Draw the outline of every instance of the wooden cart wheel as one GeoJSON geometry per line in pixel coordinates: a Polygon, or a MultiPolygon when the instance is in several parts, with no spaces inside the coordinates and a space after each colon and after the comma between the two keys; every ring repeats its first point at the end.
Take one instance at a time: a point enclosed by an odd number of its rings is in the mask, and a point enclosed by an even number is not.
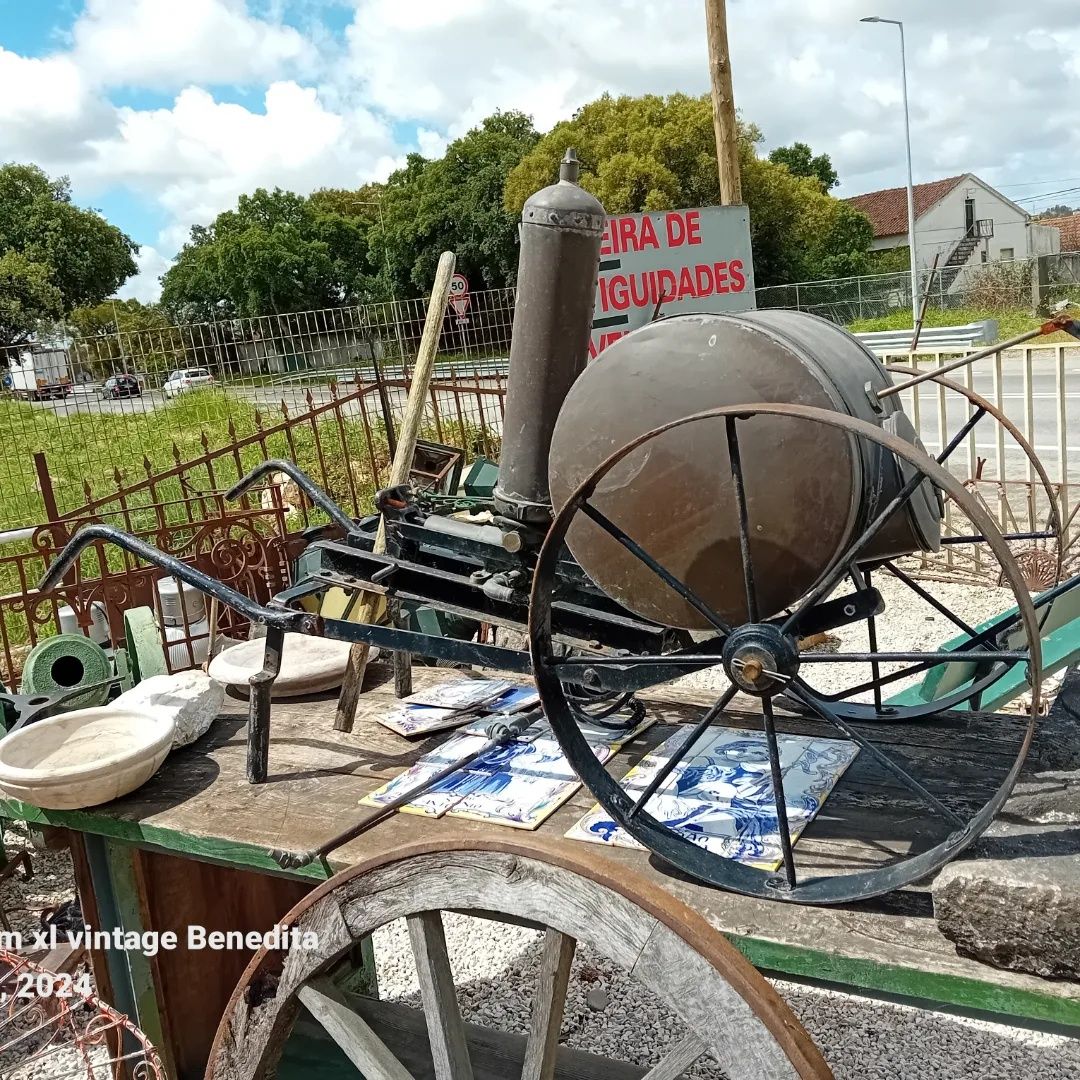
{"type": "Polygon", "coordinates": [[[473,1080],[469,1028],[461,1017],[448,957],[441,910],[488,915],[544,928],[543,949],[527,1037],[520,1037],[516,1064],[500,1074],[533,1080],[557,1077],[556,1058],[571,964],[578,941],[626,970],[682,1022],[686,1034],[646,1076],[646,1080],[675,1080],[702,1057],[713,1056],[731,1080],[833,1076],[809,1036],[771,986],[718,931],[692,910],[625,867],[589,853],[588,862],[531,836],[527,841],[455,839],[419,843],[375,857],[327,881],[284,917],[280,926],[317,935],[318,948],[257,952],[233,993],[217,1033],[206,1075],[209,1080],[273,1077],[298,1015],[306,1008],[366,1080],[473,1080]],[[417,970],[429,1047],[424,1067],[407,1069],[363,1016],[359,1001],[343,994],[329,976],[372,931],[400,917],[406,918],[417,970]]]}

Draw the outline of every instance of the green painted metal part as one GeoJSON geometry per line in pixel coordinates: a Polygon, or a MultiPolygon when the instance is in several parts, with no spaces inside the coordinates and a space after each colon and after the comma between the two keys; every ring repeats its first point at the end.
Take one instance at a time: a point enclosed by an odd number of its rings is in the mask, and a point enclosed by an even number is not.
{"type": "Polygon", "coordinates": [[[114,662],[116,673],[120,678],[120,691],[125,692],[133,687],[133,680],[129,655],[126,648],[121,647],[114,650],[114,662]]]}
{"type": "Polygon", "coordinates": [[[470,497],[487,499],[492,497],[494,489],[498,476],[498,465],[481,455],[470,467],[464,479],[464,490],[466,495],[470,497]]]}
{"type": "Polygon", "coordinates": [[[124,614],[125,640],[133,685],[151,676],[169,673],[160,633],[153,610],[148,607],[128,609],[124,614]]]}
{"type": "MultiPolygon", "coordinates": [[[[1041,633],[1043,679],[1060,671],[1080,660],[1080,589],[1071,589],[1052,601],[1041,633]]],[[[919,705],[949,696],[971,684],[976,679],[977,667],[974,662],[941,663],[927,672],[920,683],[887,699],[885,705],[900,706],[919,705]]],[[[1001,676],[982,691],[977,707],[980,711],[993,711],[1030,689],[1025,663],[1011,664],[1001,676]]],[[[1026,637],[1022,626],[1007,634],[1003,648],[1007,650],[1020,650],[1026,646],[1026,637]]],[[[964,633],[949,640],[940,647],[940,651],[953,651],[967,648],[970,638],[964,633]]],[[[1015,615],[1018,609],[1014,607],[1007,612],[997,615],[973,628],[978,632],[990,627],[1005,615],[1015,615]]],[[[952,706],[953,711],[971,711],[971,701],[952,706]]]]}
{"type": "MultiPolygon", "coordinates": [[[[31,651],[25,661],[20,689],[22,694],[53,696],[83,685],[101,684],[113,675],[111,662],[102,648],[89,638],[79,634],[62,634],[41,641],[31,651]]],[[[68,708],[85,708],[104,705],[108,699],[110,687],[106,685],[92,689],[71,699],[65,703],[68,708]]]]}

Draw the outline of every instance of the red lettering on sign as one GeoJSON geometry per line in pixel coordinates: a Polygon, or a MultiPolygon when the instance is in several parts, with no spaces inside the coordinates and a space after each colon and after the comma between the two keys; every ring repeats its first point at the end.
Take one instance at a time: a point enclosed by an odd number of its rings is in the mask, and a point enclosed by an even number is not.
{"type": "Polygon", "coordinates": [[[690,245],[697,245],[701,244],[700,227],[700,215],[699,211],[696,210],[687,212],[685,219],[686,225],[686,243],[690,245]]]}
{"type": "Polygon", "coordinates": [[[647,216],[642,218],[641,225],[641,230],[638,251],[648,248],[659,249],[661,245],[658,240],[653,223],[650,218],[647,216]]]}
{"type": "Polygon", "coordinates": [[[680,246],[685,242],[686,228],[682,215],[676,212],[670,212],[665,217],[668,247],[675,247],[680,246]]]}
{"type": "Polygon", "coordinates": [[[681,269],[677,299],[681,301],[683,299],[696,297],[693,275],[690,267],[685,267],[681,269]]]}
{"type": "Polygon", "coordinates": [[[711,295],[714,290],[713,274],[707,264],[699,264],[694,268],[696,283],[697,295],[699,299],[711,295]]]}
{"type": "Polygon", "coordinates": [[[628,332],[625,331],[618,331],[601,334],[597,343],[590,339],[589,348],[589,355],[590,359],[595,359],[609,346],[628,332]]]}
{"type": "Polygon", "coordinates": [[[612,276],[609,280],[609,289],[610,307],[616,311],[624,311],[629,307],[630,303],[628,292],[628,282],[625,275],[620,274],[612,276]]]}
{"type": "Polygon", "coordinates": [[[745,277],[742,272],[743,268],[743,260],[735,259],[728,264],[732,283],[732,291],[741,292],[745,289],[746,283],[745,277]]]}
{"type": "Polygon", "coordinates": [[[726,294],[731,291],[727,283],[729,268],[728,263],[724,262],[718,262],[714,264],[714,273],[716,285],[716,292],[722,294],[726,294]]]}
{"type": "Polygon", "coordinates": [[[659,288],[659,295],[664,297],[667,302],[675,299],[678,283],[676,276],[670,269],[662,269],[657,272],[657,277],[659,288]]]}

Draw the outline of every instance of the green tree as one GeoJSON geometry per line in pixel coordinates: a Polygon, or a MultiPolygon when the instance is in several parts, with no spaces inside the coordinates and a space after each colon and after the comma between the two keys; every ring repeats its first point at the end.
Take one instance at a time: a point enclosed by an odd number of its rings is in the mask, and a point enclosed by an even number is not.
{"type": "Polygon", "coordinates": [[[0,259],[4,259],[0,283],[0,308],[4,313],[0,327],[0,344],[18,343],[80,305],[96,304],[111,294],[137,270],[133,257],[139,249],[130,238],[95,212],[72,205],[68,178],[51,178],[37,166],[10,163],[0,167],[0,259]]]}
{"type": "Polygon", "coordinates": [[[823,153],[815,156],[808,144],[801,142],[796,142],[789,146],[778,147],[769,153],[769,160],[775,164],[785,165],[792,174],[796,176],[815,178],[820,182],[822,191],[827,192],[839,185],[839,178],[829,156],[823,153]]]}
{"type": "Polygon", "coordinates": [[[458,270],[477,288],[499,288],[514,283],[517,264],[517,215],[504,209],[503,192],[507,177],[539,140],[530,118],[519,112],[497,112],[448,146],[442,158],[429,160],[416,153],[408,156],[405,166],[391,175],[385,186],[381,205],[382,216],[372,227],[371,265],[380,275],[389,272],[392,287],[398,295],[423,295],[430,289],[440,253],[448,248],[456,253],[458,270]]]}
{"type": "Polygon", "coordinates": [[[1056,204],[1048,207],[1034,215],[1034,220],[1038,221],[1042,219],[1067,216],[1078,211],[1070,205],[1064,204],[1056,204]]]}
{"type": "Polygon", "coordinates": [[[67,317],[66,322],[73,339],[74,354],[78,368],[100,379],[119,371],[158,372],[181,365],[186,361],[182,331],[173,325],[165,309],[160,304],[145,304],[134,298],[108,300],[96,305],[77,308],[67,317]]]}
{"type": "MultiPolygon", "coordinates": [[[[556,125],[508,177],[505,189],[505,208],[516,216],[528,195],[555,178],[560,157],[569,145],[575,148],[582,163],[581,184],[599,197],[610,214],[714,205],[720,200],[710,99],[676,94],[668,96],[617,97],[606,95],[580,109],[572,119],[556,125]]],[[[758,127],[740,120],[739,149],[744,199],[749,209],[756,285],[761,286],[832,276],[842,267],[845,274],[864,272],[873,230],[865,216],[823,192],[818,178],[794,176],[788,168],[757,156],[756,148],[763,138],[758,127]]]]}
{"type": "Polygon", "coordinates": [[[162,304],[176,319],[189,320],[236,316],[249,317],[314,310],[368,299],[367,245],[368,217],[349,209],[348,193],[324,191],[307,198],[281,189],[270,191],[260,188],[250,195],[241,196],[235,209],[223,212],[208,226],[194,225],[187,243],[163,278],[162,304]]]}

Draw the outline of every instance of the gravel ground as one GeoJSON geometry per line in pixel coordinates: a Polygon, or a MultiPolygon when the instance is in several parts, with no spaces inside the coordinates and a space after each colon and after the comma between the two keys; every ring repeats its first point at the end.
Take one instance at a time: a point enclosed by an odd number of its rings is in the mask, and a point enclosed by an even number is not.
{"type": "MultiPolygon", "coordinates": [[[[840,1080],[1059,1080],[1080,1075],[1080,1040],[914,1008],[773,979],[774,985],[809,1031],[840,1080]]],[[[580,948],[573,965],[561,1041],[570,1046],[644,1066],[653,1066],[686,1033],[680,1022],[632,979],[605,958],[580,948]]],[[[540,933],[454,914],[443,914],[462,1014],[467,1021],[525,1034],[540,951],[540,933]]],[[[419,1006],[419,991],[405,924],[400,920],[375,932],[375,953],[381,997],[419,1006]]],[[[724,1074],[714,1062],[701,1060],[686,1075],[697,1080],[722,1080],[724,1074]]]]}

